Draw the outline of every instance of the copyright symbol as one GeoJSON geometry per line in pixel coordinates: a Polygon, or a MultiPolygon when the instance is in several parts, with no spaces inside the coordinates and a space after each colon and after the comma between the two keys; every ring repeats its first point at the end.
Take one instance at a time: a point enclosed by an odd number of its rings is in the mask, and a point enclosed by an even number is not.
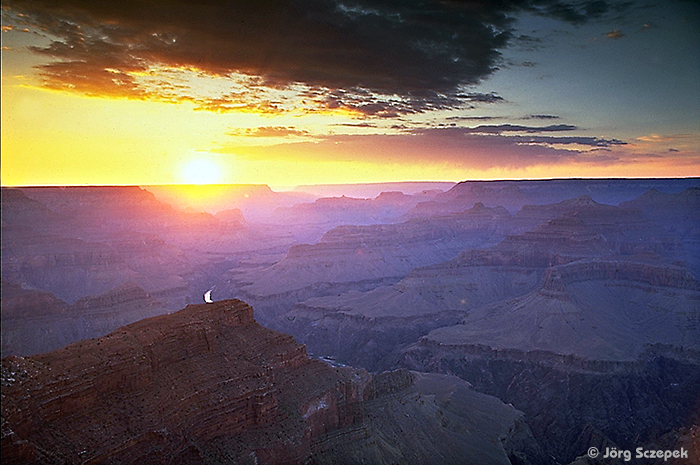
{"type": "Polygon", "coordinates": [[[590,447],[587,453],[590,458],[596,458],[599,454],[599,452],[597,448],[595,447],[590,447]]]}

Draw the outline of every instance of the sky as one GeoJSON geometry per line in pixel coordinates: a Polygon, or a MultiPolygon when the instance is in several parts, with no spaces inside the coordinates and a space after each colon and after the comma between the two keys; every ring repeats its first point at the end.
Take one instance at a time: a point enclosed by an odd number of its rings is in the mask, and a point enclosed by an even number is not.
{"type": "Polygon", "coordinates": [[[700,177],[700,5],[697,1],[537,0],[336,0],[224,1],[2,0],[2,132],[1,181],[3,186],[40,185],[267,184],[274,187],[333,183],[587,177],[700,177]]]}

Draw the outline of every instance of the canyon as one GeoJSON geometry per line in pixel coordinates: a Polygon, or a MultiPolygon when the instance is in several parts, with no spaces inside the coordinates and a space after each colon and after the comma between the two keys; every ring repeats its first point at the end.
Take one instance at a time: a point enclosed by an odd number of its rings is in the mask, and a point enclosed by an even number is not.
{"type": "Polygon", "coordinates": [[[700,414],[700,181],[689,179],[503,181],[429,185],[353,186],[348,192],[373,192],[370,198],[345,197],[340,186],[319,186],[326,198],[303,192],[277,193],[264,186],[115,187],[2,188],[2,282],[3,454],[21,463],[325,463],[426,463],[581,464],[589,447],[690,447],[696,458],[700,414]],[[215,303],[198,305],[207,291],[215,303]],[[206,192],[226,194],[208,203],[206,192]]]}
{"type": "Polygon", "coordinates": [[[304,347],[287,335],[263,328],[254,320],[252,307],[235,300],[189,306],[178,312],[139,321],[100,338],[73,343],[60,350],[30,357],[7,357],[2,360],[2,456],[5,463],[276,463],[444,463],[465,458],[507,464],[510,456],[530,457],[527,463],[548,463],[546,456],[535,446],[520,412],[490,396],[476,393],[460,378],[397,371],[372,375],[363,370],[333,367],[308,357],[304,347]]]}

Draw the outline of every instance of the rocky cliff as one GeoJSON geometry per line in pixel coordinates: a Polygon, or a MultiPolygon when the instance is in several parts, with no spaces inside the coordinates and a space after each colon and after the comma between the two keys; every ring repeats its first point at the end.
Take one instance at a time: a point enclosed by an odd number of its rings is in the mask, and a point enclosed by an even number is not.
{"type": "Polygon", "coordinates": [[[359,394],[343,377],[321,362],[312,361],[306,355],[304,347],[294,342],[291,337],[264,329],[255,323],[252,309],[238,300],[206,305],[193,305],[175,314],[141,321],[125,327],[105,337],[76,343],[58,351],[29,358],[3,359],[3,438],[12,437],[12,441],[3,441],[3,460],[20,459],[21,453],[38,463],[134,463],[144,460],[156,463],[217,463],[222,460],[264,463],[297,463],[308,454],[310,440],[326,430],[351,424],[360,413],[354,410],[359,394]]]}
{"type": "Polygon", "coordinates": [[[679,257],[685,260],[696,275],[700,277],[700,217],[697,213],[700,209],[700,187],[693,187],[678,193],[671,193],[661,192],[655,189],[651,189],[637,199],[619,204],[621,208],[640,211],[649,218],[661,224],[669,232],[680,235],[685,253],[679,257]]]}
{"type": "Polygon", "coordinates": [[[456,214],[426,219],[415,219],[397,224],[354,226],[339,226],[327,232],[318,243],[292,246],[284,259],[265,269],[236,271],[228,282],[217,286],[226,295],[245,299],[255,303],[259,318],[265,323],[290,310],[296,303],[312,297],[339,294],[347,290],[370,290],[382,285],[392,284],[408,274],[415,267],[442,262],[452,258],[465,248],[478,247],[495,243],[512,230],[508,221],[510,214],[502,208],[490,208],[479,204],[468,210],[456,214]]]}
{"type": "Polygon", "coordinates": [[[2,310],[2,355],[30,355],[54,350],[75,341],[102,336],[121,326],[146,318],[167,313],[166,308],[157,300],[133,283],[125,283],[102,294],[83,297],[71,305],[45,291],[25,289],[3,281],[1,306],[2,310]]]}
{"type": "MultiPolygon", "coordinates": [[[[539,288],[538,293],[527,298],[531,305],[541,305],[553,312],[562,305],[573,305],[542,295],[553,290],[556,273],[565,273],[568,278],[582,281],[623,279],[646,284],[693,289],[695,279],[687,269],[662,259],[650,251],[673,252],[679,241],[659,226],[637,212],[597,203],[587,195],[555,204],[525,208],[520,212],[530,210],[537,221],[552,215],[560,215],[520,234],[512,234],[491,248],[466,250],[446,262],[419,267],[395,284],[380,286],[365,292],[349,291],[341,294],[307,299],[271,323],[274,328],[290,333],[309,346],[312,352],[336,357],[343,362],[374,369],[385,367],[385,357],[403,344],[408,344],[431,330],[454,325],[480,306],[523,296],[539,288]],[[647,261],[640,255],[631,255],[638,250],[648,253],[647,261]],[[610,257],[608,261],[592,260],[597,257],[610,257]],[[561,265],[577,262],[566,268],[561,265]]],[[[479,204],[458,215],[439,217],[485,224],[497,219],[508,222],[514,218],[501,208],[491,208],[479,204]]],[[[370,241],[369,230],[346,227],[330,231],[327,236],[345,234],[345,240],[370,241]]],[[[556,323],[542,339],[574,341],[582,338],[565,336],[568,326],[556,323]]],[[[692,307],[692,300],[679,295],[676,316],[692,307]]],[[[524,321],[505,318],[496,325],[508,333],[510,325],[524,321]]],[[[481,326],[473,330],[477,340],[485,329],[481,326]]],[[[674,299],[659,305],[672,309],[674,299]]],[[[594,347],[610,349],[606,343],[588,345],[594,347]]],[[[373,239],[381,236],[374,230],[373,239]]],[[[683,340],[692,336],[684,333],[683,340]]]]}
{"type": "Polygon", "coordinates": [[[99,294],[131,281],[158,298],[172,311],[195,299],[199,301],[203,291],[199,286],[211,286],[211,274],[219,274],[223,263],[232,261],[234,256],[242,250],[273,247],[280,240],[287,248],[292,239],[279,238],[280,234],[271,228],[250,232],[240,210],[227,210],[216,216],[194,211],[181,211],[159,201],[149,191],[133,186],[116,187],[41,187],[14,189],[2,188],[2,278],[15,284],[47,291],[70,303],[84,296],[99,294]]]}
{"type": "Polygon", "coordinates": [[[43,204],[27,197],[20,189],[14,188],[1,188],[0,195],[2,207],[2,226],[14,224],[47,224],[57,220],[59,216],[43,204]]]}
{"type": "Polygon", "coordinates": [[[306,356],[305,348],[286,335],[266,329],[254,322],[252,308],[237,300],[190,306],[174,314],[147,319],[122,328],[102,338],[78,342],[57,351],[25,358],[11,357],[2,359],[2,463],[171,463],[175,464],[254,463],[263,464],[340,463],[455,463],[462,457],[491,457],[490,463],[510,464],[509,457],[521,457],[521,463],[550,463],[530,434],[521,413],[491,397],[475,393],[461,380],[433,375],[418,376],[402,371],[372,376],[361,370],[335,368],[306,356]],[[469,428],[476,422],[484,427],[469,428]]]}
{"type": "Polygon", "coordinates": [[[568,354],[596,360],[622,360],[635,359],[647,343],[660,343],[700,349],[700,284],[686,268],[680,267],[643,257],[634,262],[629,257],[625,260],[599,259],[577,261],[549,268],[542,287],[525,295],[476,308],[458,325],[437,329],[426,337],[445,344],[483,345],[496,349],[516,349],[522,351],[546,351],[557,354],[568,354]]]}
{"type": "Polygon", "coordinates": [[[604,362],[536,351],[494,350],[485,346],[444,344],[426,338],[406,352],[405,366],[420,370],[456,375],[472,384],[477,391],[493,395],[523,411],[527,423],[535,438],[558,463],[569,463],[586,454],[588,447],[628,449],[643,447],[648,450],[685,448],[691,452],[685,463],[696,463],[700,458],[700,447],[675,433],[697,428],[700,423],[698,412],[700,385],[700,362],[697,351],[679,350],[659,345],[647,347],[637,359],[624,362],[604,362]]]}
{"type": "Polygon", "coordinates": [[[585,453],[587,447],[611,444],[626,448],[663,442],[662,436],[678,428],[691,427],[700,421],[696,414],[700,381],[700,285],[686,267],[674,265],[652,256],[628,257],[613,259],[585,259],[550,267],[540,288],[528,294],[475,308],[457,325],[436,329],[405,350],[400,364],[411,369],[454,374],[473,384],[479,391],[493,395],[525,412],[528,424],[539,442],[549,444],[547,451],[564,464],[585,453]]]}
{"type": "Polygon", "coordinates": [[[687,228],[693,229],[698,228],[700,221],[694,213],[700,209],[700,187],[693,187],[678,193],[671,193],[661,192],[656,189],[651,189],[639,197],[633,200],[624,202],[620,204],[621,208],[641,211],[650,218],[658,220],[672,228],[682,229],[687,228]]]}
{"type": "Polygon", "coordinates": [[[434,200],[421,203],[408,213],[412,216],[429,216],[461,211],[470,207],[479,201],[488,206],[503,206],[514,212],[526,205],[542,205],[555,203],[581,196],[590,196],[597,202],[614,205],[624,201],[630,201],[643,194],[650,189],[656,189],[663,192],[679,192],[684,189],[699,186],[698,178],[672,180],[660,179],[564,179],[525,181],[462,181],[446,192],[437,196],[434,200]]]}

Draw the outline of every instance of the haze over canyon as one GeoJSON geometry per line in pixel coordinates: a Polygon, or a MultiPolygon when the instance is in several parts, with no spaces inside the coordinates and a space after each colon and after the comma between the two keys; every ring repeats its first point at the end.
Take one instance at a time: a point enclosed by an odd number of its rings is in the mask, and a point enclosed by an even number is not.
{"type": "Polygon", "coordinates": [[[379,463],[560,464],[617,463],[587,456],[589,448],[689,450],[690,459],[667,463],[698,463],[700,454],[700,180],[689,179],[600,179],[318,186],[280,192],[263,185],[2,188],[2,458],[6,463],[379,463]]]}

